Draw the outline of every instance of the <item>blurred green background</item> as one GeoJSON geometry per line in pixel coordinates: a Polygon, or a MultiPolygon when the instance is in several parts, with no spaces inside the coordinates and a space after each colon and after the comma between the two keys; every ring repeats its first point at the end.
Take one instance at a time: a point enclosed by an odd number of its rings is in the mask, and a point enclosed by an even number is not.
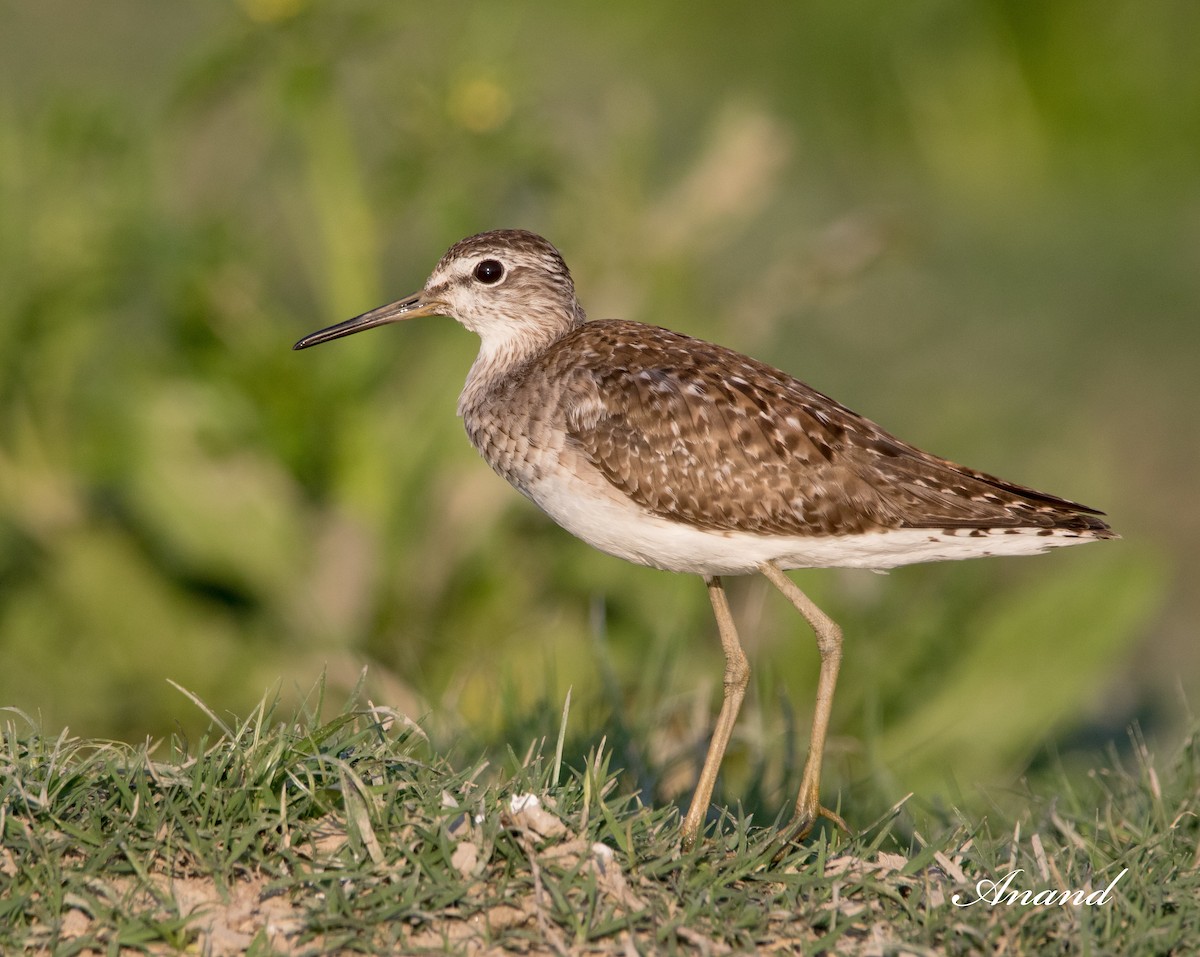
{"type": "MultiPolygon", "coordinates": [[[[785,368],[914,443],[967,464],[1105,509],[1125,540],[1045,556],[870,572],[812,571],[796,578],[845,628],[848,649],[836,705],[828,787],[935,795],[1008,780],[1035,762],[1122,740],[1128,722],[1171,735],[1200,689],[1196,486],[1200,276],[1200,6],[1190,0],[774,4],[738,14],[719,3],[500,4],[277,0],[180,4],[46,0],[0,6],[0,703],[77,734],[132,739],[200,729],[207,719],[166,682],[173,678],[219,710],[245,714],[267,690],[298,701],[323,674],[340,695],[368,665],[367,694],[424,722],[437,740],[463,748],[552,736],[569,686],[572,740],[616,742],[621,760],[660,798],[685,789],[720,686],[722,659],[701,580],[636,568],[590,550],[550,524],[476,458],[453,411],[477,341],[450,321],[429,319],[293,354],[298,336],[416,290],[449,243],[481,229],[516,225],[543,232],[564,251],[589,314],[644,320],[717,340],[785,368]]],[[[815,643],[790,608],[761,581],[738,581],[731,595],[755,672],[727,778],[730,795],[749,782],[777,805],[803,757],[816,669],[815,643]]]]}

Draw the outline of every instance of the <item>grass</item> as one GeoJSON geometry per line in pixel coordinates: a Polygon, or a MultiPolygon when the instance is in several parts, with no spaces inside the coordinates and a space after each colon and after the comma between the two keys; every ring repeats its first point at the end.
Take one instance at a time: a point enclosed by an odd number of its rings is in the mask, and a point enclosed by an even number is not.
{"type": "Polygon", "coordinates": [[[1196,730],[1162,767],[1136,734],[1129,751],[1084,774],[1056,773],[1027,794],[1018,816],[980,818],[916,809],[904,800],[851,836],[824,831],[774,864],[774,829],[732,809],[715,814],[707,836],[693,853],[680,853],[677,809],[647,807],[626,787],[603,744],[575,766],[561,761],[568,709],[556,745],[541,737],[526,752],[456,761],[437,751],[422,728],[389,708],[352,704],[325,720],[322,684],[307,707],[286,721],[265,700],[248,718],[233,724],[208,710],[212,732],[194,743],[176,738],[163,748],[42,736],[23,715],[11,714],[0,757],[0,952],[11,953],[391,954],[400,952],[725,953],[759,950],[795,953],[1184,953],[1200,931],[1200,738],[1196,730]],[[1098,906],[967,903],[1015,870],[1008,892],[1101,892],[1124,873],[1098,906]]]}

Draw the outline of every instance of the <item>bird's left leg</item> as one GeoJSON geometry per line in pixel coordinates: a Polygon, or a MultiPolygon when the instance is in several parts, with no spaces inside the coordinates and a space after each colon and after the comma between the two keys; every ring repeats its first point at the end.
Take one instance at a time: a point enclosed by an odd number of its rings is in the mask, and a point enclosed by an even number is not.
{"type": "Polygon", "coordinates": [[[784,841],[791,842],[803,840],[811,831],[818,817],[825,817],[844,830],[850,830],[840,816],[820,804],[819,791],[823,754],[842,654],[842,633],[840,627],[822,611],[773,563],[768,562],[759,567],[762,574],[771,581],[806,619],[815,632],[820,658],[820,667],[809,751],[803,773],[800,791],[792,819],[783,831],[784,841]]]}

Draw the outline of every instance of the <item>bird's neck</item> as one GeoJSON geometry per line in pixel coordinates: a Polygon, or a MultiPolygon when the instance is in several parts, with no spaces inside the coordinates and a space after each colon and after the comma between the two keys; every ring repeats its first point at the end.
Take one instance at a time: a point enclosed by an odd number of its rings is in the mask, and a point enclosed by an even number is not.
{"type": "Polygon", "coordinates": [[[460,417],[466,417],[489,403],[489,397],[510,378],[516,375],[531,361],[548,350],[553,344],[583,324],[587,320],[581,308],[573,316],[558,323],[534,328],[526,327],[514,330],[510,335],[496,330],[481,337],[480,350],[469,372],[458,402],[457,412],[460,417]]]}

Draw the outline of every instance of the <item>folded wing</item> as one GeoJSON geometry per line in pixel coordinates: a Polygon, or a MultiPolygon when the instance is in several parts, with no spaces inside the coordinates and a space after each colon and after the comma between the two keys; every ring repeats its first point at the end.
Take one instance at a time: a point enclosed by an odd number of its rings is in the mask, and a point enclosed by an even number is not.
{"type": "Polygon", "coordinates": [[[625,322],[588,323],[572,334],[568,426],[570,438],[612,485],[656,515],[714,530],[737,530],[779,535],[839,535],[893,528],[1035,528],[1107,531],[1096,510],[954,464],[900,441],[866,419],[784,373],[735,352],[662,329],[630,335],[625,322]]]}

